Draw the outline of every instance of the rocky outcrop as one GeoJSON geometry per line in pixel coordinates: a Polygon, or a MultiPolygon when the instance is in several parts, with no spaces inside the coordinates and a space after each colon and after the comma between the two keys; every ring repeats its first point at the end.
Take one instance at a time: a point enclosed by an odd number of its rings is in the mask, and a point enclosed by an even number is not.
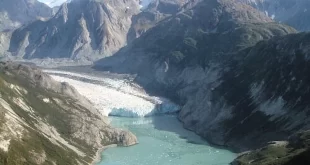
{"type": "Polygon", "coordinates": [[[306,165],[310,164],[310,158],[309,160],[310,150],[310,146],[309,142],[310,136],[310,131],[303,131],[305,132],[300,132],[292,136],[286,141],[279,141],[271,142],[269,145],[257,150],[252,151],[241,154],[231,165],[250,165],[248,164],[255,165],[306,165]]]}
{"type": "Polygon", "coordinates": [[[37,165],[46,163],[71,165],[82,164],[90,164],[96,156],[96,152],[105,145],[116,144],[122,146],[129,146],[137,143],[137,139],[132,133],[122,130],[112,128],[108,125],[108,121],[83,97],[72,87],[65,83],[60,83],[55,81],[49,76],[36,68],[29,66],[7,62],[8,63],[0,62],[0,164],[23,164],[25,163],[37,165]]]}
{"type": "Polygon", "coordinates": [[[1,0],[0,3],[0,32],[3,30],[17,28],[25,24],[29,23],[38,19],[42,19],[51,17],[52,15],[52,9],[43,3],[39,2],[36,0],[1,0]]]}
{"type": "Polygon", "coordinates": [[[296,32],[293,28],[273,22],[269,17],[251,7],[237,1],[221,0],[207,0],[199,3],[194,7],[161,22],[112,57],[98,61],[96,68],[115,72],[137,74],[136,81],[142,84],[147,89],[156,94],[161,94],[167,96],[184,106],[179,115],[180,120],[184,122],[185,127],[192,130],[216,144],[229,146],[241,150],[259,147],[272,140],[279,140],[285,138],[293,132],[300,130],[302,125],[307,126],[307,120],[296,119],[306,114],[298,114],[298,108],[303,109],[303,113],[307,113],[305,107],[292,108],[294,98],[287,98],[279,91],[293,90],[293,87],[289,88],[281,85],[276,90],[277,84],[282,84],[281,77],[287,78],[290,72],[281,73],[280,67],[284,71],[288,65],[276,60],[282,58],[294,63],[294,62],[285,58],[295,53],[295,49],[307,50],[306,42],[301,42],[297,36],[290,38],[278,38],[268,41],[263,41],[277,36],[281,36],[296,32]],[[299,41],[292,45],[281,40],[299,41]],[[264,89],[269,92],[266,96],[260,93],[264,89]],[[272,81],[274,86],[268,86],[272,81]],[[259,74],[258,78],[251,77],[259,74]],[[271,88],[278,91],[271,92],[271,88]],[[268,71],[274,71],[273,75],[268,71]],[[288,102],[292,101],[288,106],[288,102]]]}
{"type": "Polygon", "coordinates": [[[294,27],[300,31],[309,31],[310,29],[310,24],[308,20],[308,19],[310,15],[310,1],[306,0],[240,0],[238,1],[244,2],[258,9],[263,12],[270,17],[276,20],[294,27]]]}
{"type": "Polygon", "coordinates": [[[106,0],[102,1],[88,0],[77,0],[62,5],[54,17],[46,21],[37,21],[14,31],[11,38],[9,51],[14,56],[26,59],[41,58],[66,58],[80,60],[90,61],[110,55],[126,44],[126,36],[131,24],[131,17],[139,11],[139,0],[120,0],[110,1],[106,0]]]}

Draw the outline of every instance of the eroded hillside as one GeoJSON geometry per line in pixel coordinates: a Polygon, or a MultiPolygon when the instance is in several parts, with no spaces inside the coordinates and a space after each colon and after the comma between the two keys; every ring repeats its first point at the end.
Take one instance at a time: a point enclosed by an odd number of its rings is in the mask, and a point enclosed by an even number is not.
{"type": "Polygon", "coordinates": [[[38,69],[24,65],[12,63],[5,63],[1,62],[0,67],[0,132],[0,164],[12,165],[29,164],[33,165],[40,164],[63,164],[67,165],[86,164],[90,164],[93,160],[98,149],[105,145],[116,144],[123,146],[127,146],[135,144],[137,140],[134,135],[128,132],[111,128],[106,121],[96,109],[92,108],[91,104],[72,87],[65,83],[60,83],[55,81],[47,75],[38,69]]]}

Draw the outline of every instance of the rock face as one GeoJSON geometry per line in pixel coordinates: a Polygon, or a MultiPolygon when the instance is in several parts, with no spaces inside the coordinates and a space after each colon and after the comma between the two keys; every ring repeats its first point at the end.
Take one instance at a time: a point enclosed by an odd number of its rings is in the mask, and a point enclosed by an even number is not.
{"type": "Polygon", "coordinates": [[[308,19],[310,15],[310,1],[306,0],[240,0],[238,1],[244,2],[260,10],[270,17],[274,19],[283,23],[285,23],[301,31],[309,31],[310,29],[310,24],[308,20],[308,19]]]}
{"type": "MultiPolygon", "coordinates": [[[[269,141],[280,140],[284,140],[289,136],[294,133],[301,130],[306,130],[310,128],[309,111],[307,100],[310,88],[309,83],[309,77],[307,76],[309,61],[308,53],[309,49],[309,34],[304,33],[300,34],[294,34],[282,37],[276,37],[267,41],[263,41],[252,47],[237,53],[223,65],[224,71],[220,78],[220,84],[213,86],[206,96],[202,97],[209,103],[209,116],[205,116],[207,120],[217,123],[217,127],[207,124],[199,123],[200,132],[217,143],[232,146],[251,146],[252,149],[258,147],[269,141]],[[219,129],[224,136],[223,143],[217,140],[214,135],[219,129]],[[203,130],[209,130],[209,133],[203,132],[203,130]],[[216,119],[210,119],[211,116],[216,119]]],[[[180,116],[185,120],[192,120],[191,113],[191,111],[186,110],[180,116]]],[[[196,124],[189,124],[190,127],[196,124]]]]}
{"type": "Polygon", "coordinates": [[[76,0],[69,3],[63,4],[55,16],[47,21],[37,21],[14,31],[11,38],[9,51],[14,56],[26,59],[39,58],[65,58],[85,60],[91,60],[110,55],[126,44],[126,36],[131,24],[131,17],[139,11],[139,0],[117,0],[113,1],[105,0],[100,1],[90,0],[76,0]]]}
{"type": "Polygon", "coordinates": [[[60,83],[55,81],[50,77],[38,69],[24,65],[12,63],[6,63],[0,62],[0,164],[31,164],[35,165],[44,164],[64,164],[68,165],[85,164],[90,164],[94,158],[98,149],[105,145],[116,144],[123,146],[129,146],[137,143],[136,137],[131,133],[126,131],[114,129],[109,126],[106,119],[83,97],[72,87],[65,83],[60,83]]]}
{"type": "MultiPolygon", "coordinates": [[[[179,115],[180,120],[184,122],[185,127],[192,130],[216,144],[230,146],[240,150],[245,150],[252,148],[260,147],[270,140],[279,140],[285,138],[294,131],[300,130],[302,125],[307,126],[308,120],[301,117],[308,113],[305,107],[298,107],[301,103],[293,108],[294,100],[300,97],[296,95],[284,96],[283,92],[296,89],[288,84],[282,84],[290,80],[299,82],[296,71],[288,72],[293,68],[284,61],[289,61],[294,65],[300,61],[293,60],[299,49],[302,50],[301,58],[306,58],[307,43],[305,35],[301,41],[298,35],[292,35],[287,38],[278,38],[268,41],[261,41],[277,36],[281,36],[296,32],[293,28],[273,22],[269,17],[251,7],[237,1],[223,0],[206,0],[199,3],[195,6],[161,22],[112,57],[98,61],[96,68],[116,72],[138,74],[136,81],[140,83],[153,92],[164,91],[156,94],[164,94],[184,106],[179,115]],[[287,42],[291,40],[297,43],[287,42]]],[[[307,81],[302,81],[305,86],[301,91],[307,91],[307,81]]]]}
{"type": "Polygon", "coordinates": [[[5,32],[0,32],[0,58],[1,58],[8,55],[9,53],[7,51],[9,47],[9,40],[11,36],[11,32],[7,31],[5,32]]]}
{"type": "Polygon", "coordinates": [[[165,19],[166,18],[176,14],[181,11],[182,11],[185,6],[191,6],[189,5],[194,4],[199,0],[153,0],[146,6],[141,10],[143,11],[138,14],[133,16],[132,20],[132,24],[127,37],[128,42],[132,41],[137,38],[139,37],[148,30],[153,27],[159,22],[165,19]]]}
{"type": "Polygon", "coordinates": [[[38,0],[1,0],[0,3],[0,31],[7,29],[13,29],[19,27],[23,25],[31,22],[37,19],[44,18],[48,18],[52,16],[52,9],[46,5],[37,1],[38,0]]]}

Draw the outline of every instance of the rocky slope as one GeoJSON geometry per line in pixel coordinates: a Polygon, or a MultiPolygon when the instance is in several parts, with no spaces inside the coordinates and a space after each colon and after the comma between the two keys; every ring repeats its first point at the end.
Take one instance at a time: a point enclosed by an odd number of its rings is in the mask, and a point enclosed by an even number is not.
{"type": "Polygon", "coordinates": [[[145,6],[139,14],[133,16],[132,19],[132,24],[127,36],[127,38],[128,42],[132,41],[137,38],[139,37],[148,30],[153,27],[159,22],[170,16],[174,15],[183,10],[184,6],[190,6],[196,3],[198,0],[191,1],[189,0],[154,0],[149,2],[148,6],[145,6]]]}
{"type": "Polygon", "coordinates": [[[40,58],[67,58],[91,61],[98,58],[110,55],[126,44],[126,36],[131,24],[131,17],[139,11],[139,0],[117,0],[113,1],[105,0],[100,1],[90,0],[76,0],[69,3],[63,4],[55,16],[47,21],[37,21],[16,30],[12,35],[9,51],[14,56],[25,59],[40,58]]]}
{"type": "Polygon", "coordinates": [[[0,3],[0,31],[7,29],[13,29],[19,27],[23,25],[31,22],[37,19],[41,19],[48,18],[52,16],[52,9],[46,5],[37,1],[38,0],[1,0],[0,3]]]}
{"type": "Polygon", "coordinates": [[[238,1],[244,2],[258,9],[263,12],[270,17],[276,20],[294,27],[299,30],[302,31],[309,31],[310,29],[310,24],[308,20],[308,19],[310,15],[310,1],[306,0],[240,0],[238,1]]]}
{"type": "Polygon", "coordinates": [[[29,66],[18,64],[0,62],[0,164],[9,165],[32,164],[30,165],[51,164],[64,164],[68,165],[85,164],[90,164],[93,160],[98,149],[105,145],[116,144],[123,146],[127,146],[135,144],[137,140],[135,136],[129,132],[112,128],[107,124],[107,119],[103,118],[99,112],[91,106],[89,102],[77,92],[74,88],[67,84],[57,82],[44,73],[37,69],[29,66]]]}
{"type": "MultiPolygon", "coordinates": [[[[171,98],[184,106],[179,115],[180,120],[184,122],[185,127],[192,130],[216,144],[229,146],[241,150],[260,147],[270,140],[282,139],[295,130],[299,130],[302,123],[295,122],[299,115],[289,119],[290,113],[296,114],[298,108],[286,108],[286,102],[292,98],[286,100],[280,91],[287,88],[280,86],[275,96],[271,90],[266,99],[263,95],[259,96],[261,90],[273,80],[273,87],[277,87],[277,83],[282,84],[280,80],[276,80],[291,72],[280,73],[280,68],[286,68],[286,63],[277,62],[281,57],[282,52],[275,55],[264,54],[266,49],[272,53],[281,50],[282,47],[289,57],[296,47],[285,45],[285,42],[277,44],[277,40],[281,41],[282,39],[260,42],[259,41],[269,39],[275,36],[280,36],[296,32],[293,28],[281,24],[275,23],[265,15],[244,4],[228,0],[206,0],[199,3],[194,7],[178,14],[163,21],[113,56],[102,60],[97,63],[96,68],[116,72],[138,74],[136,81],[156,94],[162,94],[171,98]],[[260,78],[268,74],[268,70],[277,71],[265,79],[256,79],[252,76],[257,74],[260,78]],[[249,48],[259,42],[258,47],[252,47],[253,51],[249,48]],[[251,53],[253,59],[249,58],[247,53],[251,53]],[[234,62],[234,57],[240,60],[234,62]],[[243,69],[248,72],[243,75],[243,69]],[[285,50],[290,47],[292,50],[285,50]],[[273,47],[263,47],[269,45],[273,47]],[[256,68],[248,69],[255,66],[256,68]]],[[[307,45],[300,44],[301,48],[307,49],[307,45]]]]}
{"type": "Polygon", "coordinates": [[[290,137],[288,141],[278,141],[270,143],[269,145],[257,150],[241,154],[231,165],[250,165],[248,164],[255,165],[306,165],[310,164],[310,158],[309,160],[310,150],[310,146],[309,142],[310,138],[310,131],[305,131],[296,134],[290,137]]]}

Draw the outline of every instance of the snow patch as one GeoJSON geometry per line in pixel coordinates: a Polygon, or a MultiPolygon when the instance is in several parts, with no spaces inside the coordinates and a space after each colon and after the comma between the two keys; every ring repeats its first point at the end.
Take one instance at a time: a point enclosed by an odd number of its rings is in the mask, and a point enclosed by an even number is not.
{"type": "Polygon", "coordinates": [[[50,103],[50,99],[49,98],[45,98],[44,97],[43,102],[48,103],[50,103]]]}
{"type": "Polygon", "coordinates": [[[5,140],[4,138],[2,141],[0,136],[0,149],[1,149],[5,152],[7,152],[10,144],[11,139],[5,140]]]}

